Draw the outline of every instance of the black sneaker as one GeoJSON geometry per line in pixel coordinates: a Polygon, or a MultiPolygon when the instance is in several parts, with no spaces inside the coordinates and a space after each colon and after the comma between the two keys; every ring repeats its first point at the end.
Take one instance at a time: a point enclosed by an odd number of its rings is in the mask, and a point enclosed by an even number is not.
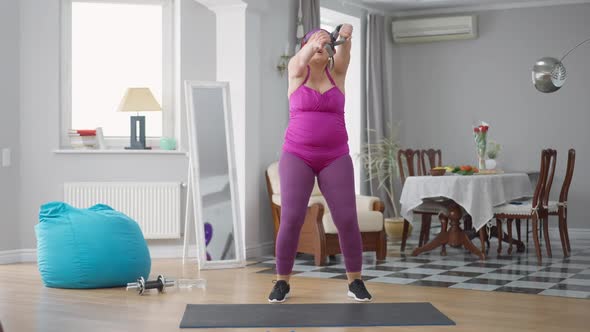
{"type": "Polygon", "coordinates": [[[288,296],[290,289],[290,285],[284,280],[280,280],[272,282],[275,283],[275,284],[268,298],[268,302],[275,303],[284,302],[285,300],[288,296]]]}
{"type": "Polygon", "coordinates": [[[364,282],[360,279],[356,279],[351,283],[350,282],[349,287],[348,296],[355,299],[357,301],[363,302],[367,302],[372,300],[372,297],[366,288],[364,282]]]}

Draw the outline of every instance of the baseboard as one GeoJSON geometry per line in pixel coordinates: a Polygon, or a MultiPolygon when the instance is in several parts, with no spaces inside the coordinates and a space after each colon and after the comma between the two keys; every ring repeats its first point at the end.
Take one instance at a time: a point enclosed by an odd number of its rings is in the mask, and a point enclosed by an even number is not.
{"type": "MultiPolygon", "coordinates": [[[[0,264],[8,264],[34,262],[37,261],[36,249],[19,249],[13,250],[0,251],[0,264]]],[[[150,255],[152,259],[172,258],[181,258],[183,253],[183,245],[149,245],[150,255]]],[[[259,257],[266,255],[272,255],[274,251],[274,241],[270,241],[258,245],[250,246],[246,249],[246,255],[247,259],[259,257]]],[[[189,246],[188,257],[197,257],[197,249],[196,245],[189,246]]]]}
{"type": "MultiPolygon", "coordinates": [[[[590,232],[590,228],[570,228],[568,229],[570,233],[586,232],[590,232]]],[[[557,228],[556,228],[554,229],[559,229],[557,228]]]]}
{"type": "Polygon", "coordinates": [[[248,246],[246,249],[246,259],[258,258],[259,257],[269,255],[273,255],[274,253],[274,241],[269,241],[264,243],[248,246]]]}
{"type": "MultiPolygon", "coordinates": [[[[183,245],[148,245],[150,252],[151,259],[174,258],[182,258],[183,252],[183,245]]],[[[188,257],[197,257],[197,249],[196,245],[190,245],[188,249],[188,257]]]]}
{"type": "MultiPolygon", "coordinates": [[[[590,236],[590,229],[582,228],[569,228],[568,230],[570,237],[576,237],[576,234],[580,234],[584,237],[590,236]]],[[[549,232],[552,233],[559,233],[559,228],[557,227],[549,227],[549,232]]],[[[526,226],[523,224],[522,227],[523,231],[523,233],[526,226]]],[[[529,226],[529,231],[532,231],[532,226],[529,226]]]]}
{"type": "MultiPolygon", "coordinates": [[[[584,238],[589,238],[590,236],[590,229],[586,228],[568,228],[568,233],[570,240],[573,239],[581,237],[584,238]]],[[[550,231],[558,234],[560,230],[556,227],[550,227],[550,231]]]]}
{"type": "Polygon", "coordinates": [[[36,249],[19,249],[13,250],[0,251],[0,264],[13,264],[17,263],[36,262],[37,260],[36,253],[36,249]]]}
{"type": "MultiPolygon", "coordinates": [[[[37,258],[36,249],[20,249],[14,250],[0,251],[0,265],[8,264],[37,262],[37,258]]],[[[183,245],[168,245],[166,246],[148,246],[150,251],[150,255],[152,259],[171,258],[182,258],[183,249],[183,245]]],[[[189,247],[188,257],[196,257],[197,249],[195,244],[189,247]]]]}
{"type": "Polygon", "coordinates": [[[20,263],[21,261],[21,254],[22,250],[8,250],[4,251],[0,251],[0,264],[7,264],[20,263]]]}
{"type": "MultiPolygon", "coordinates": [[[[585,236],[589,236],[589,235],[585,233],[590,233],[590,228],[571,228],[570,226],[569,231],[570,237],[573,235],[582,233],[584,237],[585,236]]],[[[431,232],[431,234],[436,234],[441,231],[439,230],[442,226],[439,224],[434,224],[434,222],[432,226],[431,224],[431,230],[436,229],[436,231],[435,232],[431,232]]],[[[552,226],[548,228],[550,232],[559,232],[559,228],[557,227],[552,226]]],[[[521,227],[524,229],[526,226],[524,222],[523,223],[521,227]]],[[[529,230],[533,227],[529,225],[529,230]]],[[[515,223],[512,224],[515,225],[515,223]]],[[[494,225],[495,227],[495,222],[494,225]]]]}
{"type": "MultiPolygon", "coordinates": [[[[164,245],[160,246],[154,245],[149,246],[152,259],[153,258],[178,258],[182,257],[182,245],[164,245]]],[[[248,246],[246,249],[246,259],[261,257],[267,255],[272,255],[274,252],[274,241],[269,241],[264,243],[248,246]]],[[[188,257],[197,257],[197,249],[196,245],[189,246],[189,253],[188,257]]]]}

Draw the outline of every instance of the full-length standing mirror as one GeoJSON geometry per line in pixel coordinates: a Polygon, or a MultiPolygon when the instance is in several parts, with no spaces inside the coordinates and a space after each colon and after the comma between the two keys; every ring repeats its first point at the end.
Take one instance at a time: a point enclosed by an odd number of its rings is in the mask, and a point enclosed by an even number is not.
{"type": "MultiPolygon", "coordinates": [[[[189,158],[189,197],[187,201],[187,212],[194,221],[198,252],[199,269],[240,267],[245,265],[244,248],[241,233],[241,225],[242,221],[239,211],[236,165],[230,104],[229,83],[223,82],[185,81],[185,88],[189,158]],[[192,211],[188,207],[188,203],[192,204],[192,211]]],[[[185,239],[189,236],[185,232],[185,239]]]]}

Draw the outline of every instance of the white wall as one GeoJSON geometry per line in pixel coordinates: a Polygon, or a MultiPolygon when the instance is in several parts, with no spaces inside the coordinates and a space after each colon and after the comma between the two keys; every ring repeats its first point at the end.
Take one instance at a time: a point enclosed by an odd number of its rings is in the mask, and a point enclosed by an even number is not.
{"type": "Polygon", "coordinates": [[[403,122],[403,144],[409,147],[437,147],[442,149],[444,163],[476,163],[471,127],[473,121],[484,120],[491,124],[490,138],[504,145],[499,160],[501,168],[512,170],[538,169],[540,148],[553,147],[558,150],[558,172],[552,192],[557,196],[561,188],[568,149],[572,147],[577,149],[576,171],[570,193],[569,212],[569,228],[590,228],[584,208],[590,204],[590,176],[584,172],[590,164],[590,129],[590,98],[587,81],[590,74],[589,58],[590,50],[588,46],[583,46],[565,60],[569,78],[564,88],[557,93],[546,95],[538,92],[532,87],[530,71],[535,60],[543,56],[560,56],[567,50],[590,36],[590,4],[482,12],[479,21],[480,37],[476,40],[397,46],[399,58],[392,56],[391,61],[398,62],[399,69],[395,77],[401,84],[401,97],[398,101],[403,122]]]}
{"type": "Polygon", "coordinates": [[[186,142],[185,113],[184,80],[194,80],[215,81],[216,77],[216,55],[215,46],[216,32],[214,27],[216,23],[215,14],[204,6],[193,0],[181,0],[180,16],[181,44],[180,93],[181,109],[182,117],[180,120],[180,127],[182,134],[182,141],[186,142]]]}
{"type": "Polygon", "coordinates": [[[0,250],[19,249],[19,215],[18,211],[19,171],[19,63],[19,40],[18,36],[19,26],[18,1],[0,1],[0,42],[2,46],[0,54],[0,149],[9,147],[12,151],[12,166],[4,168],[0,166],[0,250]]]}
{"type": "MultiPolygon", "coordinates": [[[[62,183],[70,181],[186,181],[187,161],[185,156],[173,155],[59,155],[52,152],[59,147],[59,94],[60,11],[59,0],[22,0],[21,4],[20,23],[20,50],[21,54],[20,73],[21,106],[20,119],[21,126],[20,141],[21,161],[20,168],[22,174],[19,199],[21,248],[36,248],[34,226],[38,221],[38,210],[40,205],[49,200],[62,200],[62,183]]],[[[182,79],[207,80],[215,80],[214,53],[215,46],[214,21],[214,14],[192,0],[182,0],[183,11],[182,18],[182,79]]],[[[181,241],[173,241],[176,245],[181,241]]]]}
{"type": "Polygon", "coordinates": [[[249,0],[247,9],[246,36],[246,154],[246,243],[249,255],[264,254],[272,254],[274,239],[273,226],[264,173],[267,167],[279,158],[282,145],[284,132],[288,120],[287,75],[281,76],[276,67],[288,41],[294,46],[295,36],[296,1],[263,1],[249,0]]]}

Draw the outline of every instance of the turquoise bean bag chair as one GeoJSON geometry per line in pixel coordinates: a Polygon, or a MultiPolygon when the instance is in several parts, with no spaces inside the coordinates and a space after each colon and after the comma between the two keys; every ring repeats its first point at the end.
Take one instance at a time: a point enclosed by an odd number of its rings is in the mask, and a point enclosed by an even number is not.
{"type": "Polygon", "coordinates": [[[96,288],[124,286],[142,276],[147,279],[151,268],[151,261],[147,244],[138,225],[134,220],[104,204],[99,204],[86,209],[79,209],[62,202],[51,202],[41,206],[39,216],[40,222],[35,227],[37,242],[38,267],[45,286],[59,288],[96,288]]]}

